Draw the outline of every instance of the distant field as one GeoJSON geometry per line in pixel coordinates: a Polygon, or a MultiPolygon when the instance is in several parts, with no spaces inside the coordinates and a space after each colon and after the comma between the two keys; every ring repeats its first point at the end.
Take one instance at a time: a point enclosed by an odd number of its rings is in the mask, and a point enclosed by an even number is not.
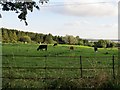
{"type": "Polygon", "coordinates": [[[43,87],[44,85],[44,78],[79,78],[81,77],[80,66],[80,55],[82,58],[82,63],[83,73],[83,77],[93,77],[97,74],[101,72],[107,72],[112,78],[112,57],[114,54],[115,58],[115,74],[117,71],[117,65],[118,61],[117,56],[118,58],[118,52],[117,48],[110,48],[106,49],[104,48],[100,48],[99,47],[98,52],[94,52],[94,50],[92,47],[84,46],[80,46],[74,45],[75,50],[69,50],[70,45],[60,45],[53,47],[52,45],[48,45],[48,50],[46,51],[37,51],[37,47],[40,45],[34,44],[3,44],[2,47],[2,53],[3,59],[2,57],[3,69],[3,87],[43,87]],[[108,54],[105,53],[108,52],[108,54]],[[13,78],[11,79],[8,78],[13,78]]]}

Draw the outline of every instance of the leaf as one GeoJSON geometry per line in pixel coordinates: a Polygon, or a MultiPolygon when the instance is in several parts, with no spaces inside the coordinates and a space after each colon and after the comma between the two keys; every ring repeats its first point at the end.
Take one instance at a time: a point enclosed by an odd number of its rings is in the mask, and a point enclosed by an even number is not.
{"type": "Polygon", "coordinates": [[[36,6],[37,9],[40,10],[39,6],[36,6]]]}
{"type": "Polygon", "coordinates": [[[17,9],[15,13],[19,13],[19,10],[18,12],[17,9]]]}
{"type": "Polygon", "coordinates": [[[0,13],[0,18],[2,18],[2,15],[0,13]]]}
{"type": "Polygon", "coordinates": [[[23,11],[18,17],[19,19],[26,20],[26,15],[23,11]]]}
{"type": "Polygon", "coordinates": [[[5,11],[9,11],[10,10],[7,5],[8,4],[3,4],[3,6],[2,10],[5,11]]]}
{"type": "Polygon", "coordinates": [[[27,27],[28,24],[25,20],[25,24],[27,27]]]}

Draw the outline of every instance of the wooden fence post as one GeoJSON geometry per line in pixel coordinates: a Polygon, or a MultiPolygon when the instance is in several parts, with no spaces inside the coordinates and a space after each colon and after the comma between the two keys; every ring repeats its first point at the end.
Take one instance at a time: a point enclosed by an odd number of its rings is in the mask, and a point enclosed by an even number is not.
{"type": "Polygon", "coordinates": [[[80,55],[80,67],[81,79],[83,77],[82,70],[82,57],[80,55]]]}
{"type": "Polygon", "coordinates": [[[112,58],[113,64],[113,68],[112,66],[113,70],[113,77],[115,80],[115,73],[114,62],[114,54],[112,58]]]}
{"type": "Polygon", "coordinates": [[[47,56],[45,54],[45,65],[44,67],[45,71],[45,75],[44,80],[46,83],[47,74],[46,69],[47,65],[46,64],[47,56]]]}

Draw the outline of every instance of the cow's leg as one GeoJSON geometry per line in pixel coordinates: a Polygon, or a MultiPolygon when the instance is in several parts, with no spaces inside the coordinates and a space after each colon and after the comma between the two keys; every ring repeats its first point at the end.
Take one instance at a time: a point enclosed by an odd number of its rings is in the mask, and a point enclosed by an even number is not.
{"type": "Polygon", "coordinates": [[[40,48],[37,48],[37,52],[39,49],[40,48]]]}

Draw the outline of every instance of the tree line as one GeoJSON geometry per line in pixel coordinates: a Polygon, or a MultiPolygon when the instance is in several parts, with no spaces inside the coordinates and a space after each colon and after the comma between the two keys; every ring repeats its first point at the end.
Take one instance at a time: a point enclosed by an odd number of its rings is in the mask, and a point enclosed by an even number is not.
{"type": "Polygon", "coordinates": [[[75,37],[71,35],[61,36],[53,36],[53,35],[49,33],[49,34],[36,33],[30,32],[26,32],[13,29],[2,28],[0,29],[2,33],[2,43],[39,43],[52,44],[56,43],[61,44],[76,45],[90,46],[93,47],[95,46],[99,48],[105,48],[114,47],[118,45],[118,44],[109,40],[103,40],[101,39],[95,42],[87,40],[88,39],[83,39],[78,36],[75,37]]]}

